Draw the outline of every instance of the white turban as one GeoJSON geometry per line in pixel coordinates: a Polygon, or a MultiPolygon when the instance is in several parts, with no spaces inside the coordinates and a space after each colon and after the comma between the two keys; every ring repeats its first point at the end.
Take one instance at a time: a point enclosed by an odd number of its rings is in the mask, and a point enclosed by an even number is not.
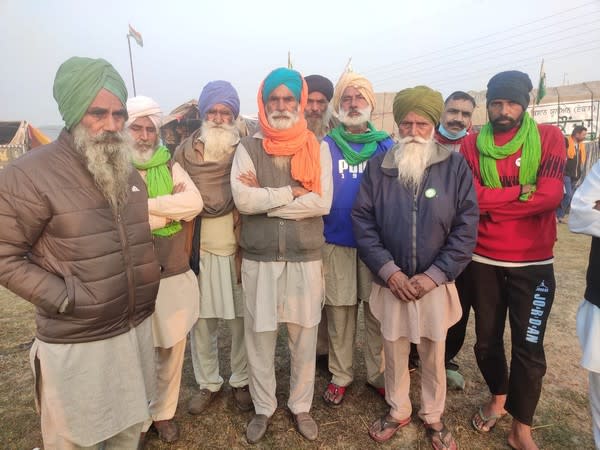
{"type": "Polygon", "coordinates": [[[137,96],[128,99],[126,104],[128,115],[128,120],[126,124],[127,127],[131,125],[137,118],[144,117],[149,117],[152,122],[158,131],[162,123],[162,112],[157,102],[150,98],[145,96],[137,96]]]}

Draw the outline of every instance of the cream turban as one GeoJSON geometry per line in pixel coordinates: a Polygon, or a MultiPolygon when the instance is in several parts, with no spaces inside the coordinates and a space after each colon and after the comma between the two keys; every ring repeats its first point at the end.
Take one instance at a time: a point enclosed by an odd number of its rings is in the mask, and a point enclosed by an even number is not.
{"type": "Polygon", "coordinates": [[[441,115],[443,111],[444,105],[443,99],[441,93],[426,86],[418,86],[402,90],[397,93],[393,102],[393,114],[395,122],[399,123],[410,111],[429,119],[435,126],[439,123],[441,115]]]}
{"type": "Polygon", "coordinates": [[[371,83],[364,76],[351,72],[345,72],[340,78],[335,87],[332,103],[333,111],[339,111],[341,97],[347,87],[351,86],[357,89],[363,95],[374,111],[376,105],[375,94],[371,83]]]}
{"type": "Polygon", "coordinates": [[[127,110],[129,117],[126,126],[130,125],[138,118],[148,116],[158,131],[162,124],[162,112],[157,102],[150,98],[145,96],[137,96],[127,100],[127,110]]]}

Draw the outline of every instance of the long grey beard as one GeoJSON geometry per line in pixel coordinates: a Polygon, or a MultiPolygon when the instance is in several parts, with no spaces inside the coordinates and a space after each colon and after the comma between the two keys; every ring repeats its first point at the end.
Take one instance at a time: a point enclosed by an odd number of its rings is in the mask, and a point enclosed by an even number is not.
{"type": "Polygon", "coordinates": [[[201,137],[204,143],[204,151],[203,155],[204,161],[219,161],[230,155],[235,149],[235,145],[239,140],[239,131],[234,124],[215,126],[212,122],[204,121],[201,128],[201,137]]]}
{"type": "Polygon", "coordinates": [[[314,133],[318,140],[320,141],[324,138],[328,131],[328,127],[331,116],[331,111],[328,107],[321,118],[306,117],[307,126],[310,131],[314,133]]]}
{"type": "Polygon", "coordinates": [[[422,181],[424,173],[431,160],[436,148],[435,142],[431,139],[427,140],[416,137],[410,137],[399,140],[401,146],[397,149],[394,160],[398,170],[398,181],[407,187],[413,189],[418,188],[422,181]]]}
{"type": "Polygon", "coordinates": [[[109,203],[114,212],[118,213],[126,203],[129,192],[129,185],[128,180],[132,169],[131,158],[133,143],[127,131],[113,132],[104,132],[96,136],[90,136],[86,128],[79,123],[72,131],[76,149],[85,158],[88,170],[92,176],[96,186],[109,203]]]}

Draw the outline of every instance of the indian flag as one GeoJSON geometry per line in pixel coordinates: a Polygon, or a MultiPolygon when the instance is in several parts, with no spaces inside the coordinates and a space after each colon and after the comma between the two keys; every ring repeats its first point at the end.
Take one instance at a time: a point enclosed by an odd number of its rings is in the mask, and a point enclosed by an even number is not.
{"type": "Polygon", "coordinates": [[[135,40],[137,44],[141,47],[143,47],[143,39],[141,33],[140,33],[137,31],[129,24],[129,31],[128,36],[132,36],[135,40]]]}

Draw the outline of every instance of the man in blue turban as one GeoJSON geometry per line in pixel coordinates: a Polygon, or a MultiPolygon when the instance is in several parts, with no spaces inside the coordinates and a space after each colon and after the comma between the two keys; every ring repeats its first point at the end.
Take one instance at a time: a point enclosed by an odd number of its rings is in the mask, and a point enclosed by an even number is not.
{"type": "Polygon", "coordinates": [[[239,249],[236,232],[239,225],[239,214],[234,207],[230,183],[230,175],[233,156],[240,139],[235,122],[240,110],[240,101],[235,88],[227,81],[217,80],[206,83],[200,95],[198,105],[202,122],[202,127],[182,142],[175,152],[175,159],[189,174],[204,199],[204,207],[201,213],[195,220],[192,260],[199,261],[198,279],[200,288],[199,307],[199,318],[190,332],[191,350],[194,373],[199,390],[190,400],[187,410],[192,414],[201,414],[223,388],[224,380],[220,373],[217,339],[219,320],[224,320],[231,330],[230,375],[229,383],[232,388],[235,404],[242,412],[254,409],[248,387],[247,361],[244,340],[244,314],[239,269],[239,249]]]}
{"type": "Polygon", "coordinates": [[[0,174],[0,216],[5,221],[0,229],[0,283],[36,306],[36,337],[30,352],[45,449],[91,447],[136,448],[144,420],[149,419],[148,401],[153,379],[153,345],[151,315],[154,310],[161,270],[155,258],[148,220],[148,203],[145,183],[130,164],[130,146],[123,130],[127,116],[125,105],[127,93],[123,80],[111,65],[104,60],[74,57],[59,66],[53,92],[66,125],[57,140],[25,155],[7,166],[0,174]]]}

